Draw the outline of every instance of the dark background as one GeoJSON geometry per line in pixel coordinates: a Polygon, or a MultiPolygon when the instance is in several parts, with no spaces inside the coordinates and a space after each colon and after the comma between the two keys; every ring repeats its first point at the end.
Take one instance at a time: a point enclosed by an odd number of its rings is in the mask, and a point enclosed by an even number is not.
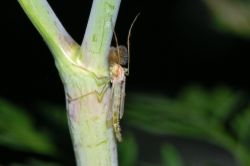
{"type": "MultiPolygon", "coordinates": [[[[248,39],[219,31],[214,26],[212,17],[202,0],[194,0],[190,1],[184,0],[145,1],[123,0],[121,6],[116,26],[116,31],[120,44],[126,44],[128,30],[134,17],[140,12],[141,13],[132,31],[131,46],[131,71],[127,83],[127,93],[134,92],[159,93],[170,96],[174,96],[177,93],[184,87],[191,84],[198,84],[208,89],[220,85],[227,86],[234,89],[238,89],[248,92],[250,83],[249,76],[249,63],[248,59],[250,43],[248,39]]],[[[54,102],[60,104],[64,104],[64,96],[63,87],[54,64],[53,58],[48,48],[19,5],[16,0],[6,0],[1,3],[1,31],[0,90],[0,97],[5,98],[14,102],[18,105],[28,108],[33,108],[33,104],[40,100],[54,102]]],[[[81,43],[91,7],[92,0],[67,0],[63,1],[49,0],[49,2],[67,30],[79,44],[81,43]]]]}
{"type": "MultiPolygon", "coordinates": [[[[131,74],[128,79],[127,88],[128,91],[137,91],[150,92],[154,91],[170,95],[173,94],[182,87],[193,83],[202,85],[208,88],[215,85],[226,85],[235,88],[249,90],[248,68],[249,40],[238,37],[234,35],[226,34],[220,32],[214,28],[209,11],[202,1],[198,0],[186,1],[187,0],[158,1],[154,3],[151,1],[137,1],[127,0],[122,1],[117,23],[116,28],[120,44],[126,44],[128,30],[133,19],[140,12],[141,14],[134,27],[131,40],[131,74]]],[[[18,4],[16,0],[3,1],[1,18],[1,54],[0,69],[1,81],[0,92],[1,96],[27,104],[40,99],[63,103],[64,99],[63,88],[54,64],[53,57],[45,44],[18,4]]],[[[82,0],[60,1],[50,0],[49,2],[62,22],[65,27],[77,42],[81,43],[86,25],[92,1],[88,0],[82,0]]]]}

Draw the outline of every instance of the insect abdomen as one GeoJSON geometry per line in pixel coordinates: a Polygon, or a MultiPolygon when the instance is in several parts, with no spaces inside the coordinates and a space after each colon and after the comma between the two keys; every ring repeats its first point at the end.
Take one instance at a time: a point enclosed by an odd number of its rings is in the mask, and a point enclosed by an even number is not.
{"type": "Polygon", "coordinates": [[[116,84],[118,85],[113,85],[114,91],[114,97],[116,100],[114,101],[112,110],[113,114],[112,119],[113,117],[113,122],[114,132],[116,137],[119,142],[123,141],[122,140],[121,130],[120,123],[120,113],[121,97],[121,89],[120,84],[116,84]]]}
{"type": "Polygon", "coordinates": [[[114,112],[113,117],[113,122],[114,132],[116,137],[119,142],[123,141],[122,140],[121,129],[119,122],[120,123],[119,119],[119,115],[117,115],[117,112],[114,112]]]}

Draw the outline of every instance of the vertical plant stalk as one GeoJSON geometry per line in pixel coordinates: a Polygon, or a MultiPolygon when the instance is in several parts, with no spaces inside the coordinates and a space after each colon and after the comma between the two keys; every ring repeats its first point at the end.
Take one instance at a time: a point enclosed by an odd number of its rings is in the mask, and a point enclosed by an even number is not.
{"type": "Polygon", "coordinates": [[[73,142],[76,159],[78,166],[118,166],[117,156],[116,139],[115,141],[112,125],[108,124],[106,119],[110,103],[110,91],[109,84],[110,80],[109,75],[107,55],[109,50],[112,36],[112,27],[115,23],[120,4],[120,0],[94,0],[84,38],[81,47],[76,43],[66,31],[50,7],[46,0],[17,0],[20,4],[49,47],[54,57],[56,65],[62,80],[65,90],[68,118],[70,131],[73,142]]]}

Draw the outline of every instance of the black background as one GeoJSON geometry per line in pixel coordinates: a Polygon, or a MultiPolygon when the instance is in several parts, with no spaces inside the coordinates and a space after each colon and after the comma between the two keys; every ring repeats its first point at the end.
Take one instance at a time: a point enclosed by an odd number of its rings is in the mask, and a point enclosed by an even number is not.
{"type": "MultiPolygon", "coordinates": [[[[218,31],[214,28],[211,15],[202,1],[196,0],[189,1],[183,0],[170,0],[151,2],[153,1],[137,1],[127,0],[121,2],[121,6],[116,26],[116,30],[120,44],[126,44],[127,33],[131,23],[135,16],[140,12],[141,14],[134,27],[131,40],[131,74],[128,79],[127,87],[128,93],[131,91],[154,92],[158,92],[170,95],[178,91],[184,86],[191,84],[200,84],[205,87],[211,87],[219,85],[224,85],[249,91],[249,63],[248,59],[250,41],[239,37],[235,35],[223,33],[218,31]]],[[[54,64],[53,57],[45,44],[18,4],[16,0],[3,1],[1,18],[1,51],[0,70],[1,78],[0,95],[6,98],[27,104],[33,101],[40,100],[46,100],[63,103],[64,99],[63,88],[54,64]]],[[[77,42],[81,43],[84,32],[87,22],[92,1],[88,0],[76,0],[64,1],[48,0],[65,27],[77,42]]]]}

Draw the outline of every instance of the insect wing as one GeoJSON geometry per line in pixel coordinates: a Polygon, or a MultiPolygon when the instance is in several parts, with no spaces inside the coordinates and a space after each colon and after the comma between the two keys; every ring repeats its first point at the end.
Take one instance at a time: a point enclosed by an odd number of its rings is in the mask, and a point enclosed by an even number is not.
{"type": "Polygon", "coordinates": [[[125,97],[125,88],[126,82],[126,78],[124,75],[124,80],[122,82],[120,86],[121,93],[120,100],[120,105],[119,114],[119,118],[122,119],[124,112],[125,97]]]}
{"type": "Polygon", "coordinates": [[[121,119],[119,117],[121,116],[119,116],[121,105],[121,96],[122,98],[121,94],[122,96],[121,91],[121,84],[116,82],[117,83],[113,83],[112,87],[113,91],[112,107],[113,119],[119,119],[117,120],[121,119]]]}
{"type": "Polygon", "coordinates": [[[107,116],[107,120],[108,122],[112,119],[113,113],[113,107],[115,106],[113,106],[115,98],[114,100],[114,86],[112,86],[111,91],[110,103],[108,112],[107,116]]]}
{"type": "Polygon", "coordinates": [[[122,138],[120,124],[120,115],[121,99],[121,84],[118,82],[114,82],[112,86],[113,92],[112,109],[112,118],[113,124],[115,135],[118,141],[121,142],[122,138]]]}

